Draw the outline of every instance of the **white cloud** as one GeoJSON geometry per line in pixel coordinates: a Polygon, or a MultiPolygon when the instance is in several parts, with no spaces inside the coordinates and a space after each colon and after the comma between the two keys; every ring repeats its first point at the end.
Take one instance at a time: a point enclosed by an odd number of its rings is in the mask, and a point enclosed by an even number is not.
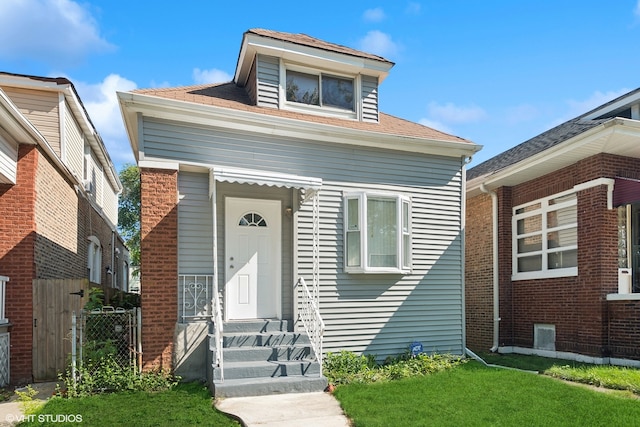
{"type": "Polygon", "coordinates": [[[368,9],[364,12],[363,17],[364,20],[370,22],[380,22],[385,19],[385,14],[382,8],[378,7],[373,9],[368,9]]]}
{"type": "Polygon", "coordinates": [[[407,6],[405,10],[405,13],[412,15],[419,15],[421,11],[421,4],[414,2],[410,2],[407,6]]]}
{"type": "Polygon", "coordinates": [[[486,113],[482,108],[475,106],[462,107],[449,103],[442,105],[432,101],[428,106],[428,120],[433,120],[440,122],[451,124],[460,124],[476,122],[480,121],[487,117],[486,113]]]}
{"type": "Polygon", "coordinates": [[[640,17],[640,0],[638,0],[638,1],[634,10],[634,14],[639,17],[640,17]]]}
{"type": "Polygon", "coordinates": [[[395,43],[389,35],[377,30],[371,30],[358,42],[359,49],[365,52],[376,54],[385,57],[391,57],[398,53],[400,49],[399,45],[395,43]]]}
{"type": "Polygon", "coordinates": [[[136,83],[116,74],[110,74],[101,82],[93,84],[78,82],[73,82],[75,86],[91,120],[101,136],[109,154],[117,169],[125,163],[133,163],[134,159],[124,127],[117,99],[116,91],[130,91],[137,88],[136,83]]]}
{"type": "Polygon", "coordinates": [[[18,58],[26,58],[40,61],[57,66],[64,64],[77,63],[91,53],[114,50],[114,46],[100,36],[97,22],[86,8],[70,0],[1,0],[0,5],[0,41],[0,57],[9,59],[18,58]]]}
{"type": "Polygon", "coordinates": [[[615,91],[611,91],[605,92],[597,91],[591,94],[587,99],[581,100],[568,100],[567,103],[569,107],[568,116],[575,117],[583,114],[622,95],[630,91],[625,88],[615,91]]]}
{"type": "Polygon", "coordinates": [[[193,71],[193,79],[196,84],[219,83],[228,82],[232,80],[232,76],[225,72],[221,70],[216,69],[202,70],[196,67],[193,71]]]}

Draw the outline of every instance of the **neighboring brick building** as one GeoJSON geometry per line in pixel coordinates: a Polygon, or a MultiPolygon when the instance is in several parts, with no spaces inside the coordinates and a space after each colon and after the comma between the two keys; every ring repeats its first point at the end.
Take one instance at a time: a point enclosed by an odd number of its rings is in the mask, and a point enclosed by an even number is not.
{"type": "Polygon", "coordinates": [[[640,88],[550,130],[470,169],[467,174],[466,281],[467,345],[474,350],[524,353],[608,363],[640,365],[640,251],[640,94],[640,88]]]}
{"type": "MultiPolygon", "coordinates": [[[[90,120],[71,82],[64,78],[50,78],[0,73],[0,213],[0,276],[6,277],[5,317],[10,324],[10,349],[11,383],[17,383],[48,378],[34,378],[34,354],[50,350],[37,347],[34,337],[34,327],[47,328],[46,322],[36,323],[33,294],[36,279],[77,279],[88,278],[91,282],[126,289],[128,273],[128,252],[116,230],[119,193],[122,187],[103,143],[90,120]]],[[[47,311],[57,304],[58,299],[47,303],[47,311]]],[[[54,307],[64,312],[66,307],[54,307]]]]}

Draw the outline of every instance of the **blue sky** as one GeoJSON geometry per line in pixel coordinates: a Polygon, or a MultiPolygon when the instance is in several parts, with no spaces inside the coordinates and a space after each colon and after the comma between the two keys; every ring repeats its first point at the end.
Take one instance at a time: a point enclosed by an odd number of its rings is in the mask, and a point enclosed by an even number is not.
{"type": "Polygon", "coordinates": [[[234,72],[243,32],[252,27],[300,33],[381,55],[397,64],[380,88],[381,111],[424,124],[471,140],[485,147],[473,158],[472,166],[615,97],[640,86],[640,0],[619,0],[604,2],[597,0],[507,0],[338,1],[328,0],[303,7],[301,1],[226,1],[184,0],[180,2],[116,0],[75,1],[69,0],[0,0],[0,71],[43,76],[64,76],[73,81],[118,170],[133,159],[114,93],[138,88],[178,86],[230,80],[234,72]]]}

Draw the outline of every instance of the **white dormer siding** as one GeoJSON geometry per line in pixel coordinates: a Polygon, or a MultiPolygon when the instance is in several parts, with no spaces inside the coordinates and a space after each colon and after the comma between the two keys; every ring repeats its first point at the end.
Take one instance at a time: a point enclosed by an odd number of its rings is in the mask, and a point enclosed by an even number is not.
{"type": "MultiPolygon", "coordinates": [[[[254,104],[258,106],[272,108],[290,108],[295,109],[295,105],[288,103],[284,98],[286,79],[281,77],[285,75],[287,67],[291,65],[279,59],[280,58],[264,55],[257,55],[256,60],[249,74],[246,86],[247,93],[254,104]]],[[[351,114],[357,120],[372,122],[378,122],[378,79],[373,76],[344,74],[334,70],[328,74],[337,74],[352,77],[357,86],[354,91],[354,95],[358,101],[354,106],[354,110],[351,114]]],[[[325,109],[321,107],[317,107],[312,110],[304,112],[322,115],[335,116],[336,112],[331,109],[325,109]]],[[[326,70],[317,70],[318,73],[326,73],[326,70]]]]}

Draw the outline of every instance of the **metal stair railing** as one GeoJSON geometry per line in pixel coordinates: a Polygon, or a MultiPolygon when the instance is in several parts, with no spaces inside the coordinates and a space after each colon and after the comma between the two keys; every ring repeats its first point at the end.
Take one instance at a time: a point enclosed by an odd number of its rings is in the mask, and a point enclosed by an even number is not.
{"type": "Polygon", "coordinates": [[[302,290],[301,305],[299,313],[301,319],[306,332],[309,337],[313,349],[320,367],[320,375],[322,375],[322,361],[323,357],[322,346],[322,342],[325,329],[325,325],[320,313],[318,305],[303,278],[298,278],[297,286],[301,286],[302,290]]]}
{"type": "Polygon", "coordinates": [[[215,358],[214,363],[220,371],[220,382],[224,382],[224,372],[223,349],[223,331],[222,312],[217,289],[217,284],[214,284],[213,312],[214,336],[216,345],[215,348],[215,358]]]}

